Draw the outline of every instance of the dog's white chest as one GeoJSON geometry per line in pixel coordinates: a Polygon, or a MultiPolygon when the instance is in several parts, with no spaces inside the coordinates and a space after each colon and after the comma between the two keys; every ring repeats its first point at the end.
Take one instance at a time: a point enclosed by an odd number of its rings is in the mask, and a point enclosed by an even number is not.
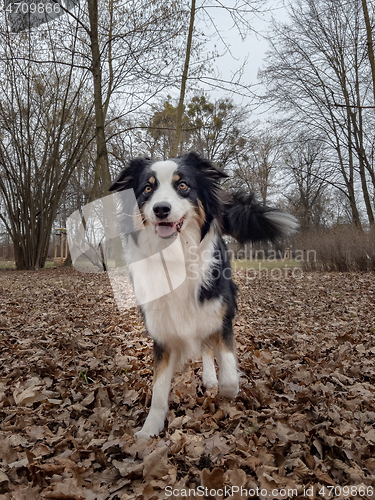
{"type": "Polygon", "coordinates": [[[164,242],[157,240],[151,256],[135,262],[131,265],[131,270],[136,298],[144,313],[147,329],[152,338],[165,345],[172,345],[184,352],[186,356],[192,357],[196,356],[203,340],[221,329],[223,317],[223,304],[221,298],[199,301],[199,293],[201,286],[209,282],[210,269],[214,261],[214,229],[212,229],[203,242],[199,242],[199,233],[195,234],[187,225],[184,236],[176,239],[173,243],[166,246],[164,242]],[[161,244],[165,246],[159,248],[161,244]]]}
{"type": "Polygon", "coordinates": [[[135,294],[145,316],[146,326],[151,336],[157,341],[165,345],[172,344],[177,347],[180,343],[180,348],[190,357],[197,355],[203,340],[221,329],[223,316],[223,306],[221,298],[199,301],[199,291],[202,285],[207,282],[210,267],[213,261],[213,242],[211,238],[207,238],[207,242],[199,247],[199,251],[194,253],[191,246],[189,249],[173,244],[166,250],[156,253],[150,258],[132,264],[132,272],[135,294]]]}
{"type": "Polygon", "coordinates": [[[155,340],[167,345],[171,343],[175,344],[180,343],[183,350],[193,351],[200,347],[201,342],[210,335],[220,330],[222,323],[222,303],[221,298],[203,302],[197,301],[197,294],[195,290],[191,290],[191,283],[185,281],[181,286],[169,294],[143,306],[143,310],[145,314],[146,324],[150,334],[155,340]]]}

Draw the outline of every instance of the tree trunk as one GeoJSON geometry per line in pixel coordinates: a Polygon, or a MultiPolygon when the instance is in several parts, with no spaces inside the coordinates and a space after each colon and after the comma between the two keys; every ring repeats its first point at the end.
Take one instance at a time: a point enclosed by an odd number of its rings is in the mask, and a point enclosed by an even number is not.
{"type": "Polygon", "coordinates": [[[90,23],[90,34],[94,91],[95,118],[96,124],[96,136],[97,158],[95,164],[95,180],[93,188],[90,194],[90,201],[92,201],[97,197],[99,184],[101,178],[103,194],[107,192],[111,184],[109,165],[105,134],[105,116],[102,98],[102,83],[101,64],[99,44],[98,33],[98,0],[88,0],[88,8],[90,23]]]}
{"type": "Polygon", "coordinates": [[[371,68],[373,85],[373,90],[374,102],[375,104],[375,62],[373,46],[372,34],[372,30],[367,4],[367,0],[362,0],[362,5],[364,16],[366,26],[367,38],[368,52],[368,56],[371,68]]]}
{"type": "Polygon", "coordinates": [[[358,127],[356,114],[350,110],[350,115],[353,126],[353,132],[355,140],[358,157],[359,171],[361,182],[362,190],[366,208],[367,214],[369,221],[370,225],[374,225],[374,215],[371,202],[367,184],[366,173],[365,165],[367,160],[366,152],[363,143],[363,129],[362,118],[361,114],[362,112],[359,105],[358,116],[359,114],[359,125],[358,127]]]}
{"type": "Polygon", "coordinates": [[[192,0],[191,4],[190,19],[189,29],[186,50],[185,61],[181,84],[180,95],[179,103],[177,109],[177,114],[176,133],[175,138],[170,154],[171,157],[176,157],[178,153],[178,150],[181,138],[182,126],[182,120],[184,108],[184,102],[189,65],[191,52],[192,40],[194,28],[195,15],[196,9],[196,0],[192,0]]]}

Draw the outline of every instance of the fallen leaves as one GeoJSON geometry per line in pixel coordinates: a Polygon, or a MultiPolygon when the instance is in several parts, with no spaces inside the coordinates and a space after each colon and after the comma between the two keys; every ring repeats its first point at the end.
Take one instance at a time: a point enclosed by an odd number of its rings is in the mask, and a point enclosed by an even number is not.
{"type": "MultiPolygon", "coordinates": [[[[137,441],[133,434],[144,422],[151,399],[152,375],[152,345],[137,310],[131,309],[122,315],[118,312],[106,274],[79,273],[69,269],[32,272],[0,272],[0,500],[31,500],[53,498],[96,500],[154,500],[166,498],[165,487],[178,489],[204,487],[217,490],[226,486],[251,490],[296,489],[302,499],[305,490],[314,485],[314,498],[325,497],[318,489],[348,485],[375,486],[375,340],[375,279],[373,274],[307,274],[301,279],[288,278],[247,280],[244,270],[237,272],[235,279],[239,286],[239,308],[235,324],[240,369],[242,373],[240,394],[235,401],[222,400],[215,390],[205,391],[201,384],[201,361],[192,361],[175,377],[170,398],[168,425],[158,438],[137,441]]],[[[210,493],[204,498],[228,498],[224,491],[223,495],[210,493]]],[[[232,498],[241,499],[236,489],[232,498]]],[[[279,493],[272,498],[286,498],[279,493]]]]}

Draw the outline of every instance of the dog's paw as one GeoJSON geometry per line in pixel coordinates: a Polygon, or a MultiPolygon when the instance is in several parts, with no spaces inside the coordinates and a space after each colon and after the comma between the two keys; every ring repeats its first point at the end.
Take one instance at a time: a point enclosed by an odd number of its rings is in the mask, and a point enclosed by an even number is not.
{"type": "Polygon", "coordinates": [[[237,395],[239,391],[239,383],[238,379],[230,382],[223,382],[219,384],[220,395],[224,397],[234,399],[237,395]]]}
{"type": "Polygon", "coordinates": [[[156,434],[150,434],[150,432],[144,431],[143,427],[142,429],[134,434],[137,439],[138,440],[145,439],[149,440],[152,437],[156,436],[156,434]]]}
{"type": "Polygon", "coordinates": [[[154,436],[158,436],[161,431],[163,430],[165,421],[166,411],[162,410],[153,410],[151,409],[149,414],[141,430],[135,433],[136,439],[149,439],[154,436]]]}
{"type": "Polygon", "coordinates": [[[140,431],[136,432],[135,435],[139,441],[139,439],[149,439],[153,437],[157,437],[161,431],[164,427],[164,425],[155,427],[157,426],[154,425],[150,426],[151,425],[146,425],[146,421],[145,424],[140,431]]]}
{"type": "Polygon", "coordinates": [[[211,373],[207,374],[203,373],[202,379],[202,383],[205,388],[208,389],[212,389],[218,386],[218,381],[215,373],[211,373]]]}

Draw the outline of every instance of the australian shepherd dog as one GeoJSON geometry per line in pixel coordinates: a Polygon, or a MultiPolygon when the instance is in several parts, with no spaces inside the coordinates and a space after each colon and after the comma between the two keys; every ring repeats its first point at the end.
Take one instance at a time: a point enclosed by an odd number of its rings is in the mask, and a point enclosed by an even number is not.
{"type": "Polygon", "coordinates": [[[223,237],[228,234],[241,243],[265,240],[273,241],[292,233],[297,225],[296,220],[290,215],[257,203],[253,194],[248,194],[242,191],[233,193],[225,191],[219,184],[228,175],[196,153],[191,152],[167,161],[157,161],[147,158],[136,158],[131,161],[111,187],[111,191],[120,191],[130,189],[134,191],[143,225],[142,230],[134,233],[129,238],[127,249],[135,295],[139,301],[149,335],[153,338],[154,354],[154,380],[151,407],[143,427],[136,434],[139,439],[158,435],[164,427],[172,378],[176,367],[188,359],[201,356],[203,363],[203,384],[207,389],[218,385],[222,397],[236,398],[239,388],[239,376],[232,323],[236,309],[236,286],[231,279],[231,267],[223,237]],[[179,270],[177,274],[180,278],[173,287],[173,276],[169,277],[170,293],[156,293],[161,283],[160,273],[156,272],[150,254],[164,253],[163,267],[170,271],[176,261],[183,262],[183,273],[179,270]],[[145,291],[155,291],[145,301],[145,291]],[[218,366],[218,379],[216,373],[214,356],[218,366]],[[184,258],[176,258],[176,252],[184,258]],[[174,244],[179,239],[178,249],[174,244]]]}

